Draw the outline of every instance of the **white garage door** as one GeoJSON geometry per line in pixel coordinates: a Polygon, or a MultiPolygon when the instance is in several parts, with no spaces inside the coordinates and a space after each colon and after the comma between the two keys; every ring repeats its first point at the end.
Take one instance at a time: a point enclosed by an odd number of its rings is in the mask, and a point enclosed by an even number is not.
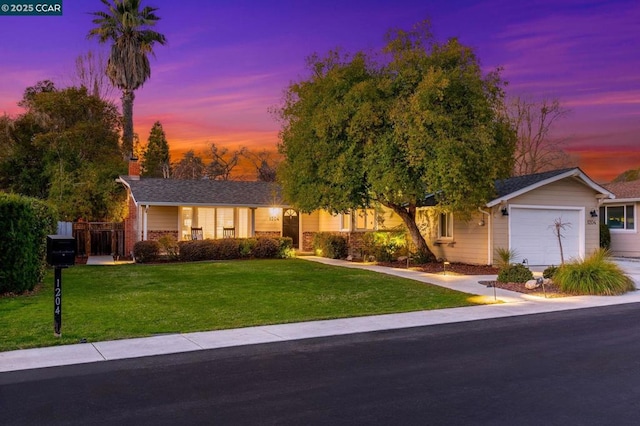
{"type": "Polygon", "coordinates": [[[580,234],[585,231],[580,222],[581,212],[576,210],[545,209],[527,208],[512,206],[510,210],[510,248],[515,249],[519,255],[517,261],[528,260],[529,265],[559,265],[561,261],[560,250],[557,236],[555,232],[554,222],[558,219],[567,224],[562,232],[562,244],[565,261],[580,257],[583,251],[581,247],[584,243],[584,236],[580,234]]]}

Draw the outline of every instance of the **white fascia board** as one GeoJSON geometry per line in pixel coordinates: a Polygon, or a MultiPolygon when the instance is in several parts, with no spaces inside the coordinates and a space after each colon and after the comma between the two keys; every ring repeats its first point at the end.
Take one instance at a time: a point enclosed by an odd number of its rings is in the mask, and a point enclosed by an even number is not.
{"type": "Polygon", "coordinates": [[[541,181],[501,197],[493,200],[486,204],[487,207],[493,207],[514,198],[533,190],[549,184],[569,177],[573,177],[582,181],[583,183],[597,192],[604,195],[609,198],[615,198],[615,195],[593,181],[579,169],[577,168],[541,181]]]}
{"type": "Polygon", "coordinates": [[[618,204],[633,203],[640,202],[640,198],[623,198],[617,199],[613,198],[615,199],[607,199],[603,200],[603,204],[618,204]]]}

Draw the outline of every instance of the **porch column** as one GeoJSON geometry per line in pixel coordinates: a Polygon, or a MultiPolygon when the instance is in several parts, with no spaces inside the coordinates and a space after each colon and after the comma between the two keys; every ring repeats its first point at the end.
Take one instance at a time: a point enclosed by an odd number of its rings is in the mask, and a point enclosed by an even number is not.
{"type": "Polygon", "coordinates": [[[256,208],[250,208],[250,228],[249,233],[250,237],[255,237],[255,216],[256,208]]]}
{"type": "Polygon", "coordinates": [[[148,211],[149,207],[147,204],[145,207],[144,205],[143,220],[143,241],[146,241],[148,238],[148,211]]]}

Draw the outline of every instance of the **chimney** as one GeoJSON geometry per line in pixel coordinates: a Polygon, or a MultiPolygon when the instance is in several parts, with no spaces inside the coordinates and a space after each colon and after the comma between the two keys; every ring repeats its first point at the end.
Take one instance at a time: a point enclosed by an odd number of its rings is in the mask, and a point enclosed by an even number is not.
{"type": "Polygon", "coordinates": [[[134,180],[138,180],[140,177],[140,163],[139,163],[137,158],[135,157],[131,157],[128,164],[128,174],[130,179],[134,180]]]}

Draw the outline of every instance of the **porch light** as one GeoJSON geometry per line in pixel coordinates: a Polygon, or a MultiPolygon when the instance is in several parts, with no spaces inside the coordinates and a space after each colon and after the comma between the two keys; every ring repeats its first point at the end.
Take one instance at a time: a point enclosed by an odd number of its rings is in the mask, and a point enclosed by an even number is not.
{"type": "Polygon", "coordinates": [[[598,213],[596,209],[594,209],[590,211],[590,214],[592,218],[598,217],[598,213]]]}
{"type": "Polygon", "coordinates": [[[509,212],[507,207],[503,207],[501,210],[502,217],[503,216],[509,216],[509,212]]]}

